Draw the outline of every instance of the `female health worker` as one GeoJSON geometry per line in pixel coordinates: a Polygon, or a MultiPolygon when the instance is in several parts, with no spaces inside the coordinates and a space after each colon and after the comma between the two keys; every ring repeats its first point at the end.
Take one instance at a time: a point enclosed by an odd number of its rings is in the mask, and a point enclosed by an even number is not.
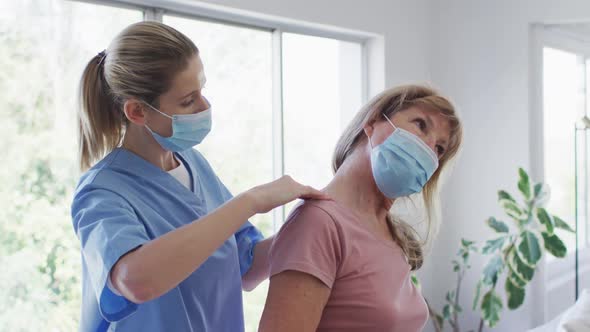
{"type": "Polygon", "coordinates": [[[247,219],[258,213],[264,213],[297,198],[325,198],[324,194],[287,177],[259,186],[233,197],[201,154],[192,148],[205,138],[211,127],[211,106],[201,93],[206,79],[198,48],[189,38],[169,26],[155,22],[141,22],[127,27],[111,43],[107,49],[91,59],[86,66],[80,83],[79,140],[80,166],[84,172],[75,193],[71,210],[74,229],[81,243],[83,275],[83,291],[80,331],[167,331],[232,332],[244,330],[241,289],[250,290],[269,275],[268,250],[273,238],[266,239],[247,219]]]}

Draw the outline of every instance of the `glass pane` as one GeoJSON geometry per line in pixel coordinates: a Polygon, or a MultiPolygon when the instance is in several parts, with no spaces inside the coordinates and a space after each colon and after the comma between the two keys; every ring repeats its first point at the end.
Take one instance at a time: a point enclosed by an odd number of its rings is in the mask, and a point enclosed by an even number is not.
{"type": "MultiPolygon", "coordinates": [[[[544,143],[545,149],[544,153],[545,177],[551,189],[551,198],[548,206],[548,210],[566,220],[573,228],[575,220],[575,189],[574,154],[574,127],[576,122],[585,113],[585,99],[584,64],[583,59],[576,54],[550,48],[544,48],[544,143]]],[[[559,231],[566,244],[570,253],[575,249],[575,235],[559,231]]]]}
{"type": "MultiPolygon", "coordinates": [[[[202,144],[197,147],[207,158],[218,175],[233,193],[238,193],[257,185],[272,180],[272,66],[271,59],[272,41],[270,32],[170,16],[164,16],[164,23],[171,25],[191,38],[199,48],[207,79],[204,95],[210,100],[213,110],[213,130],[202,144]]],[[[246,327],[246,331],[256,331],[267,293],[267,282],[252,292],[244,293],[246,327]]],[[[273,231],[272,214],[254,216],[252,221],[266,236],[271,235],[273,231]]]]}
{"type": "MultiPolygon", "coordinates": [[[[362,102],[362,44],[345,42],[334,39],[315,37],[297,34],[285,33],[283,37],[283,74],[285,161],[285,172],[299,181],[322,189],[332,179],[331,160],[336,142],[344,128],[359,109],[362,102]]],[[[288,214],[294,203],[287,207],[288,214]]]]}
{"type": "Polygon", "coordinates": [[[76,139],[76,115],[78,83],[85,65],[89,59],[107,47],[112,38],[127,25],[142,20],[142,12],[103,6],[58,0],[0,1],[0,64],[0,109],[2,120],[0,124],[0,148],[5,162],[0,173],[0,201],[5,202],[0,212],[0,284],[0,331],[77,331],[80,311],[81,273],[79,244],[73,232],[69,210],[73,191],[78,178],[76,139]]]}

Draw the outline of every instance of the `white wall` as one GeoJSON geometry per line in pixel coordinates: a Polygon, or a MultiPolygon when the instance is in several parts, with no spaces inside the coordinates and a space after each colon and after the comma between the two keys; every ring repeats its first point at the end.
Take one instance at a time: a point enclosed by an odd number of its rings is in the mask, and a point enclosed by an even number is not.
{"type": "MultiPolygon", "coordinates": [[[[456,251],[461,237],[477,239],[491,235],[482,222],[489,216],[502,214],[496,203],[496,191],[501,188],[515,189],[517,167],[531,168],[530,151],[529,127],[529,25],[534,22],[551,23],[566,21],[590,19],[590,2],[586,0],[575,1],[527,0],[447,0],[443,1],[432,1],[430,35],[432,43],[429,60],[432,82],[453,99],[460,109],[466,130],[464,150],[460,161],[444,192],[443,204],[444,224],[430,260],[422,273],[425,285],[424,294],[440,307],[446,289],[452,287],[449,261],[456,251]]],[[[543,298],[531,292],[531,287],[544,287],[538,284],[529,286],[525,305],[517,312],[504,311],[498,331],[523,331],[540,323],[543,298]]],[[[462,299],[466,307],[470,307],[476,276],[472,274],[465,280],[462,299]]],[[[477,317],[473,314],[465,327],[476,328],[477,317]]],[[[475,271],[480,271],[484,262],[478,261],[473,263],[475,271]]]]}

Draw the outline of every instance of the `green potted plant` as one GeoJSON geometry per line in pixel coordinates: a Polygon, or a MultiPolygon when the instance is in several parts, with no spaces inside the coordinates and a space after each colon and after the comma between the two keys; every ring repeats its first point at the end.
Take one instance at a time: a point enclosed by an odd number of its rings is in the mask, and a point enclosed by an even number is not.
{"type": "Polygon", "coordinates": [[[565,221],[547,211],[544,207],[548,199],[548,187],[542,183],[533,184],[525,171],[520,167],[518,186],[521,198],[519,202],[505,190],[498,191],[498,201],[511,221],[510,223],[491,217],[486,220],[486,224],[495,231],[496,236],[486,241],[480,251],[475,242],[462,239],[456,258],[452,262],[453,272],[457,275],[455,287],[446,293],[445,303],[441,311],[437,311],[429,304],[430,317],[437,332],[444,331],[447,322],[453,332],[461,332],[459,317],[463,310],[459,302],[462,280],[470,268],[469,259],[474,254],[480,254],[489,257],[473,294],[472,309],[480,312],[481,317],[477,331],[483,331],[484,325],[493,328],[500,319],[500,314],[505,307],[514,310],[520,307],[524,302],[527,284],[532,281],[538,264],[543,254],[547,252],[558,258],[566,257],[567,250],[562,240],[554,231],[559,228],[571,232],[575,232],[565,221]],[[504,280],[504,292],[497,289],[499,280],[504,280]],[[500,293],[506,294],[503,298],[500,293]]]}

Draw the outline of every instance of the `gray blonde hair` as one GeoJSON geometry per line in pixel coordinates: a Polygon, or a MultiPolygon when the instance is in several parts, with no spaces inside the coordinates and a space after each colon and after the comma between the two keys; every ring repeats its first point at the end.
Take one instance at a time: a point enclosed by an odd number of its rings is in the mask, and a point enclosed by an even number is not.
{"type": "Polygon", "coordinates": [[[159,96],[168,91],[175,75],[186,68],[191,57],[198,54],[198,49],[190,39],[178,31],[164,24],[156,22],[141,22],[129,26],[116,36],[107,49],[90,59],[83,73],[79,88],[80,106],[78,111],[79,133],[79,164],[82,171],[86,170],[107,154],[120,145],[128,121],[122,110],[125,100],[133,97],[159,107],[159,96]]]}
{"type": "Polygon", "coordinates": [[[426,209],[428,226],[426,239],[420,242],[420,237],[412,226],[389,213],[388,218],[388,223],[391,234],[403,251],[412,269],[416,270],[421,267],[424,259],[424,247],[436,233],[438,226],[438,219],[436,214],[439,198],[438,189],[441,173],[457,153],[462,141],[462,125],[451,102],[433,89],[425,86],[415,85],[406,85],[386,90],[375,97],[364,106],[360,110],[352,120],[338,140],[333,157],[332,167],[335,173],[345,161],[353,152],[359,144],[367,140],[363,126],[380,121],[386,121],[381,114],[390,117],[399,112],[414,106],[424,110],[431,110],[439,112],[445,116],[449,121],[451,129],[449,145],[446,152],[439,161],[439,167],[424,187],[422,195],[426,209]]]}

